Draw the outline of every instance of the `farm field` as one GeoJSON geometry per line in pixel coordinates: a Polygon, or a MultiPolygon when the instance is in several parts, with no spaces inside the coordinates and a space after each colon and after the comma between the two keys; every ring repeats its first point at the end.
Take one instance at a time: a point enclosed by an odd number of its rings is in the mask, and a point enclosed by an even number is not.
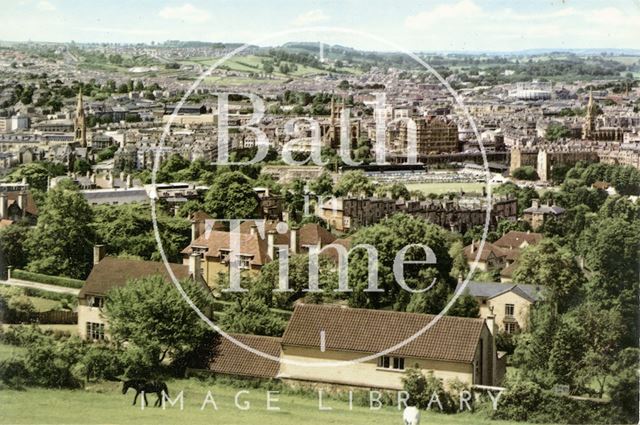
{"type": "MultiPolygon", "coordinates": [[[[269,57],[263,57],[251,55],[245,56],[235,56],[228,59],[218,67],[224,69],[228,69],[232,71],[249,72],[262,72],[262,61],[269,57]]],[[[327,74],[326,70],[296,63],[297,69],[287,74],[282,73],[278,71],[277,66],[272,75],[283,78],[300,77],[318,74],[327,74]]],[[[222,58],[192,58],[179,62],[186,64],[199,64],[205,66],[210,66],[216,63],[222,58]]],[[[355,75],[362,74],[360,70],[355,68],[346,67],[338,69],[342,72],[355,75]]]]}
{"type": "MultiPolygon", "coordinates": [[[[208,384],[192,379],[167,382],[172,397],[184,389],[184,410],[179,410],[179,403],[172,407],[168,403],[166,409],[147,407],[143,410],[138,406],[132,406],[133,392],[122,396],[119,382],[112,382],[89,385],[84,390],[68,390],[29,388],[23,391],[6,390],[0,391],[0,423],[23,424],[45,423],[50,424],[104,424],[108,423],[129,424],[208,424],[215,423],[229,425],[240,424],[283,425],[316,424],[347,424],[351,425],[388,424],[402,424],[402,414],[394,407],[386,407],[379,410],[370,410],[365,407],[354,407],[350,411],[347,401],[323,400],[323,405],[333,409],[325,411],[318,411],[318,397],[287,394],[272,395],[280,400],[272,404],[279,406],[280,411],[267,411],[266,406],[266,390],[251,388],[248,394],[239,394],[239,404],[250,403],[249,410],[241,411],[234,405],[234,398],[240,389],[216,384],[208,384]],[[209,389],[219,410],[215,410],[210,402],[202,411],[201,407],[209,389]]],[[[449,415],[431,412],[422,412],[422,423],[446,425],[486,425],[491,424],[516,425],[512,422],[492,421],[485,418],[482,413],[449,415]]],[[[148,400],[151,405],[156,399],[155,395],[149,395],[148,400]]]]}

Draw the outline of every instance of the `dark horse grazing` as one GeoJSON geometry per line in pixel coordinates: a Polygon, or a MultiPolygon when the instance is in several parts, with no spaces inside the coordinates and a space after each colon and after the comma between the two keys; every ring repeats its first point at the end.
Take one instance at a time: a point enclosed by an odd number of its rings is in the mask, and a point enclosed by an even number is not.
{"type": "Polygon", "coordinates": [[[132,404],[135,405],[139,394],[142,393],[143,395],[145,406],[149,404],[146,397],[147,393],[154,393],[158,396],[154,406],[159,407],[162,402],[163,392],[168,398],[169,394],[167,385],[161,381],[151,381],[137,380],[133,380],[125,381],[123,384],[122,394],[126,394],[130,387],[137,391],[132,404]]]}

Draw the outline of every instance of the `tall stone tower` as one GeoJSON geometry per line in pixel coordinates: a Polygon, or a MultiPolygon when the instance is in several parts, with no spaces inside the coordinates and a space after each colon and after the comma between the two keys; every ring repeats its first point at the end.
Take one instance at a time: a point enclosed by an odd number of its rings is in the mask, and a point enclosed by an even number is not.
{"type": "Polygon", "coordinates": [[[87,146],[86,135],[86,126],[84,110],[83,103],[82,90],[80,89],[77,100],[77,106],[74,119],[74,130],[75,132],[74,141],[80,143],[80,146],[85,147],[87,146]]]}
{"type": "Polygon", "coordinates": [[[590,90],[588,103],[586,112],[586,116],[582,131],[582,138],[583,140],[592,138],[595,132],[596,111],[594,102],[593,101],[592,91],[590,90]]]}

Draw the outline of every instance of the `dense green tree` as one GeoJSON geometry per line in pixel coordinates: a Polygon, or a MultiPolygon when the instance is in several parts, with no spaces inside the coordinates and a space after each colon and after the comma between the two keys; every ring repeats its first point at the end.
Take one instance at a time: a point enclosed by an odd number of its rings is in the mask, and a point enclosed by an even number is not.
{"type": "Polygon", "coordinates": [[[616,360],[612,366],[613,376],[612,382],[608,385],[608,391],[613,408],[614,416],[611,422],[624,423],[637,423],[639,416],[640,399],[638,390],[639,368],[640,349],[635,348],[627,348],[619,353],[616,360]]]}
{"type": "Polygon", "coordinates": [[[18,182],[24,179],[29,184],[30,188],[42,191],[47,191],[48,178],[62,175],[66,172],[65,168],[59,164],[36,162],[21,165],[16,169],[7,177],[8,181],[14,182],[18,182]]]}
{"type": "Polygon", "coordinates": [[[309,189],[317,196],[328,196],[332,195],[333,191],[333,180],[330,174],[325,172],[316,179],[312,180],[309,185],[309,189]]]}
{"type": "Polygon", "coordinates": [[[551,239],[543,239],[540,243],[525,250],[520,257],[513,278],[515,282],[532,285],[544,288],[545,300],[547,302],[559,311],[563,311],[575,304],[581,295],[585,279],[571,251],[560,246],[551,239]]]}
{"type": "Polygon", "coordinates": [[[184,218],[188,218],[195,212],[203,210],[204,206],[203,202],[197,199],[191,199],[181,204],[178,210],[178,216],[184,218]]]}
{"type": "Polygon", "coordinates": [[[391,199],[400,199],[398,198],[410,199],[410,194],[408,190],[404,184],[395,182],[397,183],[382,185],[378,186],[375,191],[376,196],[383,198],[390,196],[391,199]]]}
{"type": "Polygon", "coordinates": [[[375,189],[374,185],[366,176],[363,171],[357,170],[359,171],[347,171],[341,176],[335,188],[335,192],[336,196],[346,196],[350,193],[353,195],[362,195],[371,196],[375,189]]]}
{"type": "Polygon", "coordinates": [[[305,203],[306,185],[304,181],[300,179],[295,179],[285,186],[283,189],[284,206],[289,216],[289,220],[296,223],[303,219],[305,203]]]}
{"type": "Polygon", "coordinates": [[[249,179],[239,172],[228,172],[216,176],[211,185],[205,197],[204,207],[206,212],[217,218],[237,219],[254,218],[257,216],[257,211],[259,204],[257,196],[249,179]]]}
{"type": "Polygon", "coordinates": [[[92,248],[95,241],[95,234],[91,224],[93,217],[93,212],[82,194],[77,191],[62,187],[57,187],[48,192],[45,202],[40,211],[37,224],[27,240],[26,246],[30,260],[27,270],[52,275],[60,275],[75,278],[84,278],[90,270],[92,262],[92,248]]]}
{"type": "Polygon", "coordinates": [[[609,220],[602,220],[593,224],[588,231],[584,232],[579,243],[579,250],[583,253],[587,268],[591,271],[587,288],[588,299],[599,300],[608,307],[620,305],[627,327],[625,338],[628,344],[637,341],[638,329],[637,323],[638,309],[637,303],[638,295],[638,271],[640,259],[639,251],[640,243],[640,222],[636,221],[631,224],[620,218],[609,220]]]}
{"type": "MultiPolygon", "coordinates": [[[[127,205],[103,205],[94,207],[94,220],[93,227],[96,233],[98,242],[106,245],[107,253],[111,255],[122,256],[133,256],[148,260],[154,260],[158,261],[161,259],[158,249],[153,226],[153,222],[149,205],[129,204],[127,205]]],[[[170,261],[181,262],[180,251],[186,247],[190,240],[190,225],[188,221],[165,213],[160,208],[157,212],[157,223],[164,250],[170,261]]]]}
{"type": "Polygon", "coordinates": [[[538,179],[538,175],[534,167],[530,166],[523,166],[513,170],[511,174],[515,179],[526,180],[534,181],[538,179]]]}
{"type": "Polygon", "coordinates": [[[579,204],[566,210],[562,217],[558,218],[552,217],[546,220],[542,226],[538,231],[542,233],[546,236],[555,237],[559,237],[563,244],[569,248],[575,249],[576,243],[579,237],[584,230],[589,227],[594,218],[594,215],[589,207],[583,204],[579,204]]]}
{"type": "MultiPolygon", "coordinates": [[[[108,294],[105,304],[104,313],[109,322],[109,331],[113,340],[120,344],[128,344],[141,350],[145,358],[157,368],[165,358],[171,359],[196,349],[207,329],[206,325],[188,303],[186,303],[172,283],[167,281],[160,276],[153,276],[129,281],[125,286],[112,289],[108,294]]],[[[202,285],[191,280],[181,281],[181,286],[198,308],[205,313],[209,312],[212,299],[211,295],[202,285]]]]}
{"type": "MultiPolygon", "coordinates": [[[[426,264],[404,265],[404,277],[407,285],[414,290],[426,288],[432,284],[434,277],[438,281],[446,282],[450,287],[454,282],[450,275],[452,260],[448,251],[449,247],[446,232],[441,228],[418,218],[403,214],[397,214],[374,225],[360,229],[353,237],[352,245],[365,244],[373,246],[378,252],[378,287],[385,292],[363,292],[367,287],[369,269],[367,252],[363,249],[353,250],[350,256],[349,267],[349,284],[354,290],[351,295],[350,304],[356,307],[368,307],[377,308],[387,306],[403,311],[411,299],[412,293],[401,288],[394,277],[393,266],[396,255],[404,248],[412,244],[424,244],[432,250],[436,258],[436,264],[426,264]]],[[[425,261],[425,253],[418,247],[413,247],[406,252],[405,261],[425,261]]],[[[437,292],[432,288],[428,292],[437,292]]]]}
{"type": "Polygon", "coordinates": [[[511,231],[515,231],[526,232],[532,230],[529,222],[522,220],[513,221],[508,219],[504,219],[499,221],[496,229],[496,234],[499,238],[511,231]]]}
{"type": "Polygon", "coordinates": [[[607,219],[621,218],[630,223],[636,221],[640,221],[640,204],[632,202],[626,197],[614,195],[615,196],[609,196],[601,207],[598,212],[598,217],[600,220],[607,219]]]}
{"type": "Polygon", "coordinates": [[[563,138],[569,137],[571,133],[568,128],[561,124],[551,124],[547,127],[545,135],[546,139],[553,142],[563,138]]]}
{"type": "Polygon", "coordinates": [[[25,243],[29,237],[31,229],[26,225],[20,223],[0,228],[0,255],[4,256],[5,265],[14,267],[15,268],[23,268],[27,263],[27,255],[25,247],[25,243]]]}
{"type": "Polygon", "coordinates": [[[501,185],[493,190],[494,195],[506,195],[511,196],[517,199],[517,211],[519,216],[522,215],[523,210],[531,206],[531,200],[539,198],[538,193],[532,187],[526,187],[522,188],[510,182],[501,185]]]}
{"type": "Polygon", "coordinates": [[[518,367],[523,378],[527,380],[531,380],[547,387],[553,385],[554,379],[549,370],[549,364],[550,350],[554,343],[554,337],[561,324],[561,319],[550,304],[538,303],[530,310],[529,325],[529,331],[518,336],[517,343],[513,358],[514,365],[518,367]]]}
{"type": "Polygon", "coordinates": [[[476,298],[471,295],[466,291],[462,294],[461,294],[456,301],[447,312],[448,315],[453,316],[463,317],[478,318],[480,309],[479,303],[477,302],[476,298]]]}
{"type": "Polygon", "coordinates": [[[174,177],[176,173],[189,167],[191,163],[178,154],[172,154],[167,160],[162,163],[157,173],[156,178],[157,182],[169,182],[177,180],[174,177]]]}
{"type": "Polygon", "coordinates": [[[585,302],[571,312],[570,317],[574,324],[573,328],[577,328],[576,333],[582,336],[582,345],[575,350],[582,356],[572,377],[584,388],[588,388],[596,382],[598,386],[597,391],[598,396],[602,397],[608,383],[614,373],[613,366],[621,346],[623,336],[625,329],[620,308],[606,308],[599,302],[585,302]]]}
{"type": "Polygon", "coordinates": [[[79,159],[73,163],[73,171],[80,174],[85,174],[90,171],[91,171],[91,165],[87,160],[83,159],[79,159]]]}
{"type": "Polygon", "coordinates": [[[451,245],[449,249],[449,254],[452,259],[452,266],[450,274],[452,278],[456,279],[464,279],[467,275],[469,271],[469,266],[466,258],[464,255],[464,246],[462,240],[455,240],[451,245]]]}
{"type": "Polygon", "coordinates": [[[280,266],[278,261],[270,262],[262,268],[260,274],[250,289],[250,293],[262,298],[268,307],[275,307],[283,309],[291,309],[294,302],[302,298],[308,301],[316,302],[329,301],[334,299],[339,295],[334,292],[337,288],[338,280],[336,268],[336,264],[325,255],[319,256],[319,286],[321,293],[308,292],[309,284],[309,256],[305,254],[289,256],[288,269],[288,283],[290,292],[278,292],[280,266]]]}
{"type": "Polygon", "coordinates": [[[286,320],[281,316],[269,309],[263,300],[251,296],[247,297],[239,296],[228,306],[224,308],[222,317],[220,320],[220,327],[227,332],[249,334],[253,334],[271,336],[281,336],[284,331],[286,324],[286,320]]]}

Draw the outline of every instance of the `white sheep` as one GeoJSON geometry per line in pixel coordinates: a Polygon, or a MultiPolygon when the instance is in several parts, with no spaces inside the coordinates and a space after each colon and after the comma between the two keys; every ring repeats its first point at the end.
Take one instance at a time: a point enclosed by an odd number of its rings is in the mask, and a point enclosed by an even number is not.
{"type": "Polygon", "coordinates": [[[403,419],[404,425],[419,425],[420,419],[420,412],[417,407],[413,406],[407,406],[404,410],[403,415],[403,419]]]}

